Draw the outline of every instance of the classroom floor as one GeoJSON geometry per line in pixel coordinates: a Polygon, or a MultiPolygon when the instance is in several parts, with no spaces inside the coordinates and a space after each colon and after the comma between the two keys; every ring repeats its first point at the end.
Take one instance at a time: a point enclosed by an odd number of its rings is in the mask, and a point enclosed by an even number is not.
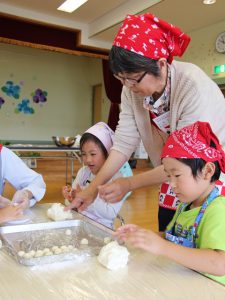
{"type": "MultiPolygon", "coordinates": [[[[142,226],[142,227],[156,231],[158,230],[157,214],[158,210],[158,186],[153,186],[155,187],[142,188],[132,192],[132,193],[129,197],[125,202],[120,212],[126,223],[133,223],[142,226]]],[[[34,170],[42,174],[46,183],[47,187],[46,193],[43,199],[38,203],[45,203],[64,202],[61,191],[66,182],[66,165],[65,160],[49,159],[37,159],[37,166],[34,170]]],[[[149,170],[149,166],[146,160],[138,160],[136,168],[137,169],[133,169],[133,173],[137,174],[141,172],[149,170]]],[[[13,195],[14,189],[8,184],[6,184],[4,195],[9,198],[13,195]]],[[[80,168],[81,164],[76,160],[74,162],[74,174],[80,168]]],[[[115,221],[115,227],[119,226],[119,221],[115,221]]],[[[71,166],[69,162],[69,174],[71,173],[70,170],[71,166]]]]}

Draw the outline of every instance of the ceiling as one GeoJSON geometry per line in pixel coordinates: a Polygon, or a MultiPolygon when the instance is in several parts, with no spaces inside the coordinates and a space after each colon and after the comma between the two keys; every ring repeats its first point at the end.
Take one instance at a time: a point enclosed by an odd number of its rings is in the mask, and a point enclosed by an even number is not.
{"type": "Polygon", "coordinates": [[[123,19],[128,13],[135,14],[146,12],[150,12],[161,18],[178,26],[184,31],[188,33],[203,27],[209,26],[225,20],[225,0],[219,0],[213,5],[203,5],[201,0],[90,0],[74,12],[70,14],[63,12],[57,11],[57,7],[62,4],[63,0],[44,0],[40,1],[32,0],[0,0],[0,12],[4,15],[14,16],[37,23],[47,24],[80,31],[80,41],[81,45],[99,48],[100,49],[109,49],[123,19]]]}

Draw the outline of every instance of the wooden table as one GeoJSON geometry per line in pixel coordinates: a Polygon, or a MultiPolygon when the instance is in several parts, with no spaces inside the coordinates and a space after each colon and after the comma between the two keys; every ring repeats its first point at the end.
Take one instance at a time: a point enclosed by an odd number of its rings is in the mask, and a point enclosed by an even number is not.
{"type": "MultiPolygon", "coordinates": [[[[95,257],[89,259],[82,263],[77,263],[73,261],[57,263],[46,265],[31,267],[24,266],[19,264],[3,250],[0,251],[0,299],[5,300],[68,300],[103,300],[146,300],[150,299],[163,300],[168,299],[179,300],[208,299],[225,300],[225,287],[193,271],[179,265],[165,258],[142,251],[130,249],[130,259],[128,265],[123,269],[116,271],[111,271],[100,265],[95,257]]],[[[38,215],[45,219],[45,213],[48,205],[37,205],[32,210],[33,213],[38,215]]]]}

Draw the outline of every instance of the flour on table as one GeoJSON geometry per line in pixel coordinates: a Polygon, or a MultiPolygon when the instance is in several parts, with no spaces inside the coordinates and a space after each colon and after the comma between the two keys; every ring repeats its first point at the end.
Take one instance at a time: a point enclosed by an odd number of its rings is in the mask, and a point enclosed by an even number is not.
{"type": "Polygon", "coordinates": [[[113,241],[107,244],[108,245],[103,246],[97,258],[100,263],[107,268],[111,270],[116,270],[124,267],[127,265],[129,253],[126,247],[122,246],[121,246],[116,242],[118,241],[113,241]]]}
{"type": "Polygon", "coordinates": [[[47,211],[47,216],[51,219],[55,221],[62,221],[68,219],[72,219],[72,212],[70,211],[64,211],[65,206],[60,203],[54,203],[47,211]]]}

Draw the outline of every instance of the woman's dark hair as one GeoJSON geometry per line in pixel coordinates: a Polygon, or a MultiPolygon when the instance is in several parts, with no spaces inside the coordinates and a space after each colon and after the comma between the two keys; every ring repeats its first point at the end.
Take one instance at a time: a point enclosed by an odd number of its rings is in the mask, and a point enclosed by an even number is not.
{"type": "Polygon", "coordinates": [[[97,137],[90,133],[84,133],[81,138],[80,141],[80,149],[82,150],[83,145],[88,141],[91,141],[98,145],[99,147],[102,151],[106,160],[107,156],[108,158],[108,153],[104,145],[103,144],[97,137]]]}
{"type": "MultiPolygon", "coordinates": [[[[206,161],[202,159],[199,158],[193,159],[177,158],[177,160],[187,165],[191,168],[194,179],[195,179],[202,170],[206,164],[206,161]]],[[[221,173],[221,169],[219,164],[218,161],[214,161],[216,162],[213,162],[215,166],[215,172],[210,181],[210,182],[214,182],[219,179],[221,173]]],[[[215,144],[211,141],[210,146],[211,147],[215,148],[215,144]]]]}
{"type": "Polygon", "coordinates": [[[123,72],[127,73],[131,73],[148,72],[148,74],[151,74],[157,77],[161,76],[160,75],[160,70],[158,65],[158,61],[150,58],[145,57],[141,55],[125,49],[116,46],[112,46],[112,47],[109,54],[109,65],[111,70],[113,74],[123,73],[123,72]]]}

